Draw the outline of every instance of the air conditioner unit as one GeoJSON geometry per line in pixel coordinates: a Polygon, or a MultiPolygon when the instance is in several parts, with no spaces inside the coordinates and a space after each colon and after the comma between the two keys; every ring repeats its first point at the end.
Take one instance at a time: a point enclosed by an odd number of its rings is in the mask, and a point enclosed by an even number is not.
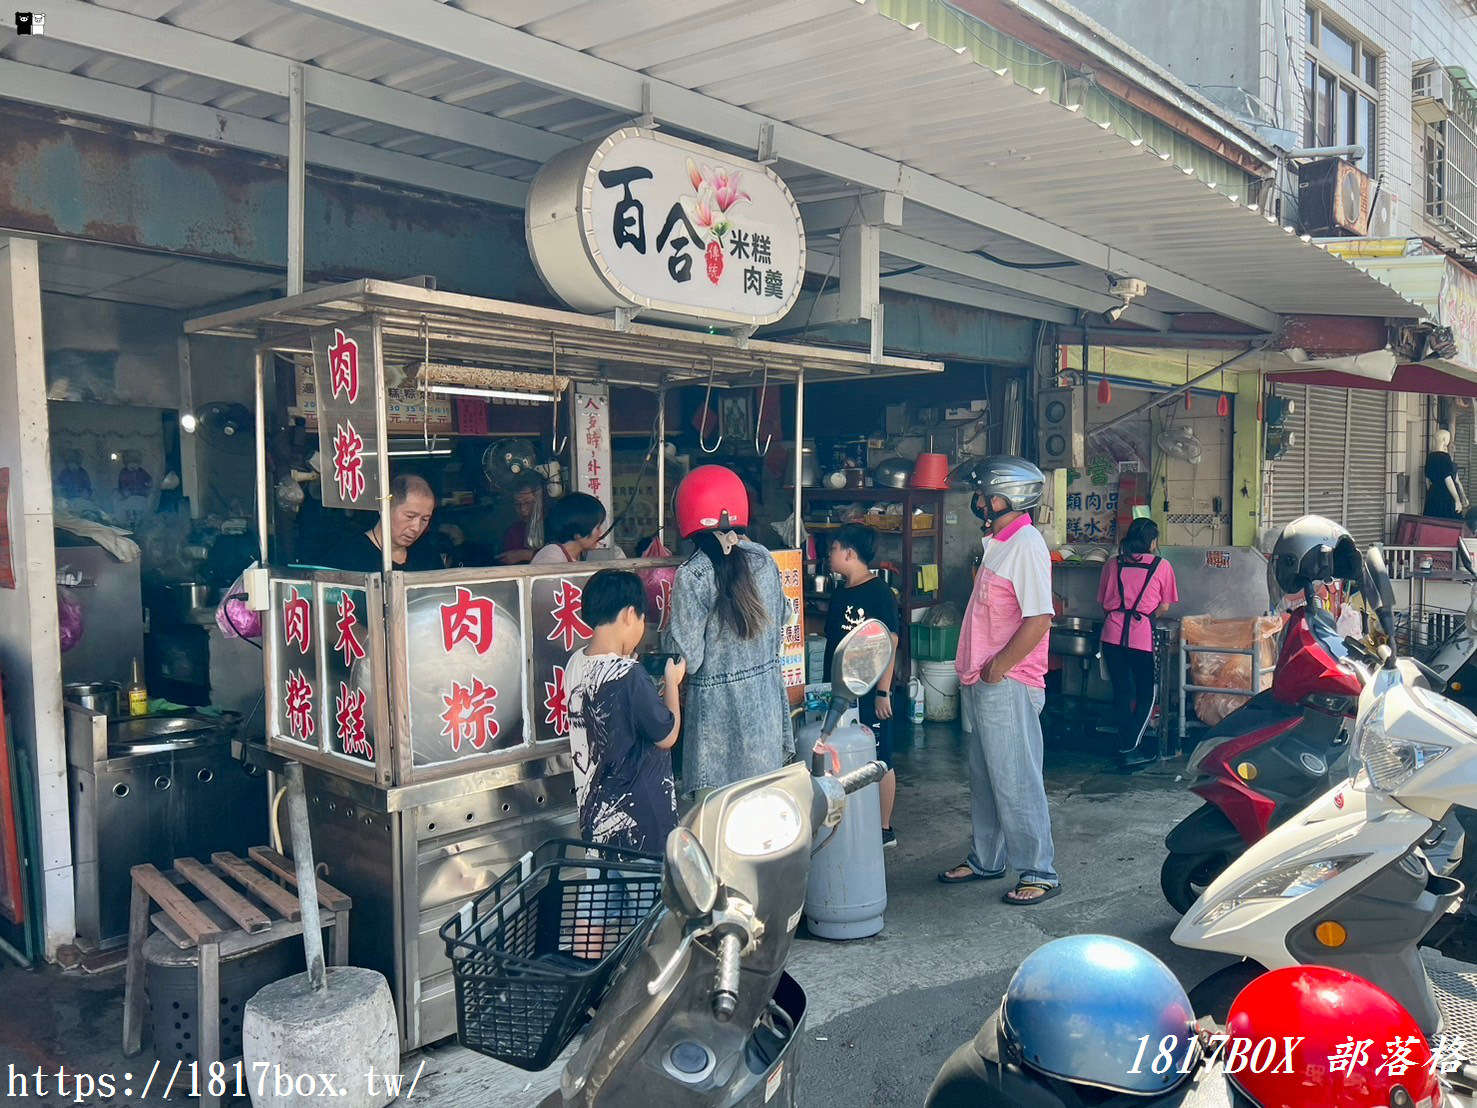
{"type": "Polygon", "coordinates": [[[1364,236],[1369,233],[1370,203],[1375,186],[1374,181],[1354,165],[1341,159],[1327,159],[1304,164],[1299,171],[1298,193],[1300,218],[1303,232],[1315,236],[1351,235],[1364,236]]]}
{"type": "Polygon", "coordinates": [[[1442,122],[1450,116],[1453,106],[1453,92],[1451,79],[1444,66],[1434,65],[1416,73],[1413,77],[1412,97],[1414,115],[1424,123],[1433,124],[1442,122]]]}
{"type": "Polygon", "coordinates": [[[1382,186],[1377,191],[1369,218],[1368,235],[1373,238],[1394,238],[1403,237],[1399,225],[1401,216],[1399,196],[1382,186]]]}

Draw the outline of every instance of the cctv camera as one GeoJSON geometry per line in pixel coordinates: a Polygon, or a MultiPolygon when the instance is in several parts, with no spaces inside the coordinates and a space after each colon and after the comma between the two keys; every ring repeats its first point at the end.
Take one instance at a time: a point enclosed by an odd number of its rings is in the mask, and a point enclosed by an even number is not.
{"type": "Polygon", "coordinates": [[[1110,323],[1116,323],[1126,311],[1129,303],[1125,302],[1107,310],[1103,314],[1104,319],[1110,323]]]}

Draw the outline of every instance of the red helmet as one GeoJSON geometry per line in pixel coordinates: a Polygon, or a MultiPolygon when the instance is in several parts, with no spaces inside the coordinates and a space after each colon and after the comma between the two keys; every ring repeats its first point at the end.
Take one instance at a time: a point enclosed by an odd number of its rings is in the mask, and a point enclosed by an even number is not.
{"type": "Polygon", "coordinates": [[[716,464],[695,468],[682,480],[675,493],[675,509],[680,536],[685,539],[700,531],[732,528],[747,527],[749,520],[749,496],[741,478],[731,470],[716,464]]]}
{"type": "Polygon", "coordinates": [[[1385,1108],[1392,1105],[1438,1108],[1442,1099],[1431,1051],[1412,1015],[1388,993],[1364,979],[1341,970],[1315,966],[1297,966],[1267,972],[1246,986],[1233,1003],[1226,1026],[1231,1040],[1221,1056],[1227,1079],[1259,1108],[1385,1108]],[[1236,1040],[1247,1042],[1238,1053],[1236,1040]]]}

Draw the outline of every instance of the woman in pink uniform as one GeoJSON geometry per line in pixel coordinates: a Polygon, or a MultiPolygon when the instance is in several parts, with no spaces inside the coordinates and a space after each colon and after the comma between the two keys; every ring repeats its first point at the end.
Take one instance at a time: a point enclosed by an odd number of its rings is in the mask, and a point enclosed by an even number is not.
{"type": "Polygon", "coordinates": [[[1105,562],[1097,596],[1106,613],[1102,634],[1102,654],[1112,684],[1121,741],[1119,753],[1128,767],[1140,766],[1154,760],[1155,744],[1145,741],[1149,721],[1157,697],[1158,679],[1154,649],[1155,623],[1178,599],[1175,575],[1171,565],[1157,555],[1158,527],[1152,520],[1142,518],[1132,521],[1116,557],[1105,562]]]}

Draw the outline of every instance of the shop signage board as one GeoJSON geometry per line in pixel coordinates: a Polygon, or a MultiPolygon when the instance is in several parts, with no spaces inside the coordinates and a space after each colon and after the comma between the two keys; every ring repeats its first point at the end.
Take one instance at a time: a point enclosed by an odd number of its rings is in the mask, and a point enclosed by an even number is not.
{"type": "Polygon", "coordinates": [[[380,507],[380,462],[385,452],[385,433],[379,417],[380,369],[375,330],[367,323],[317,328],[311,332],[316,393],[323,507],[378,511],[380,507]]]}
{"type": "Polygon", "coordinates": [[[545,284],[574,309],[591,313],[633,308],[655,319],[761,326],[779,321],[796,301],[805,271],[805,236],[799,208],[784,182],[769,167],[646,129],[626,127],[601,141],[560,153],[547,163],[532,184],[526,211],[526,231],[531,254],[545,284]]]}
{"type": "Polygon", "coordinates": [[[324,730],[322,686],[319,663],[322,637],[314,609],[314,589],[311,581],[274,579],[271,584],[269,621],[272,679],[271,697],[273,731],[278,739],[321,750],[324,730]]]}
{"type": "MultiPolygon", "coordinates": [[[[452,398],[433,394],[429,395],[429,405],[423,404],[424,394],[419,388],[407,386],[386,388],[386,427],[389,432],[408,435],[417,433],[446,434],[456,429],[466,433],[478,433],[477,427],[454,421],[452,398]]],[[[309,429],[316,431],[318,424],[317,375],[311,365],[298,365],[297,370],[297,385],[296,404],[298,412],[303,416],[309,429]]],[[[473,410],[485,419],[485,404],[479,401],[459,410],[473,410]]]]}
{"type": "Polygon", "coordinates": [[[369,653],[370,644],[369,603],[365,590],[330,587],[323,588],[319,624],[324,635],[323,654],[325,665],[324,706],[327,718],[324,747],[329,754],[367,765],[375,764],[377,745],[369,653]]]}
{"type": "Polygon", "coordinates": [[[1438,313],[1442,325],[1452,328],[1458,355],[1452,360],[1465,368],[1477,370],[1477,276],[1448,258],[1442,281],[1438,313]]]}
{"type": "Polygon", "coordinates": [[[557,576],[532,579],[530,592],[533,666],[532,683],[534,702],[532,717],[535,742],[547,742],[567,739],[569,734],[568,700],[565,678],[569,658],[574,651],[587,644],[593,632],[582,617],[582,594],[584,585],[592,574],[588,572],[576,572],[557,576]]]}
{"type": "Polygon", "coordinates": [[[570,393],[570,439],[574,490],[595,496],[605,506],[607,526],[612,518],[612,492],[614,476],[611,457],[609,389],[604,384],[582,384],[576,386],[570,393]]]}
{"type": "Polygon", "coordinates": [[[418,769],[451,764],[521,746],[526,740],[524,701],[524,639],[521,631],[522,607],[516,580],[406,587],[406,647],[412,763],[418,769]]]}
{"type": "Polygon", "coordinates": [[[781,572],[782,586],[786,601],[786,621],[782,639],[780,658],[783,678],[787,689],[803,689],[805,682],[805,642],[803,618],[803,558],[800,550],[782,550],[771,552],[781,572]]]}

